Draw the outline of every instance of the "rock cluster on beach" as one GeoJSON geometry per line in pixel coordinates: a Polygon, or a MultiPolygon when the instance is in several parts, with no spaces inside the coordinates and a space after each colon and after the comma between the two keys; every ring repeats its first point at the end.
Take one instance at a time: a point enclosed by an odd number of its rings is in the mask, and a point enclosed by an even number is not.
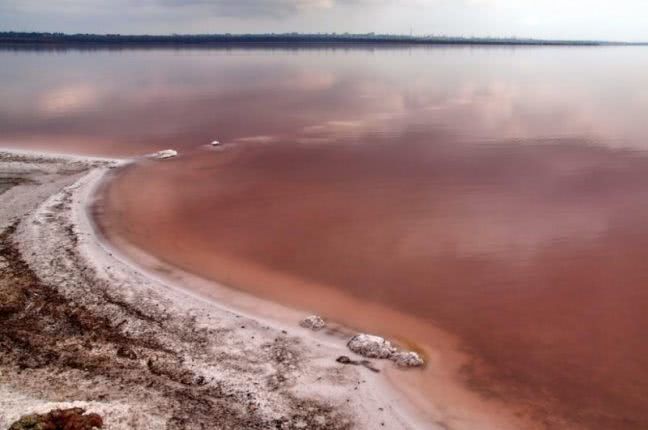
{"type": "MultiPolygon", "coordinates": [[[[398,349],[389,341],[379,336],[368,334],[357,334],[348,341],[347,346],[350,350],[357,354],[367,358],[382,359],[388,359],[394,362],[397,366],[405,368],[416,367],[420,367],[424,365],[424,361],[417,352],[409,351],[403,351],[398,349]]],[[[299,326],[315,331],[321,330],[327,326],[326,321],[317,315],[311,315],[299,322],[299,326]]],[[[343,364],[364,364],[361,362],[357,362],[345,356],[340,356],[337,361],[343,364]]]]}
{"type": "Polygon", "coordinates": [[[410,351],[401,351],[393,354],[390,358],[396,364],[401,367],[419,367],[424,365],[424,361],[416,352],[410,351]]]}
{"type": "Polygon", "coordinates": [[[390,342],[381,337],[367,334],[360,334],[353,337],[347,344],[350,350],[360,355],[370,358],[386,359],[391,357],[397,350],[392,346],[390,342]]]}
{"type": "Polygon", "coordinates": [[[401,367],[419,367],[423,365],[424,361],[416,352],[408,351],[400,351],[387,340],[378,336],[366,334],[360,334],[355,336],[349,341],[347,345],[350,350],[360,355],[370,358],[385,359],[389,359],[401,367]]]}
{"type": "Polygon", "coordinates": [[[311,315],[306,318],[299,323],[301,327],[307,328],[316,331],[320,330],[326,327],[326,322],[320,317],[316,315],[311,315]]]}

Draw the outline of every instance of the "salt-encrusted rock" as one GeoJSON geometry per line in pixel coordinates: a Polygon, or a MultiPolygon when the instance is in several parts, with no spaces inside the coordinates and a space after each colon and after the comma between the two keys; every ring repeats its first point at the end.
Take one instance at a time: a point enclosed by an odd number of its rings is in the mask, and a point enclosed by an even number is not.
{"type": "Polygon", "coordinates": [[[424,361],[416,352],[406,351],[400,351],[402,352],[397,352],[391,355],[390,359],[394,362],[401,367],[419,367],[424,365],[424,361]]]}
{"type": "Polygon", "coordinates": [[[349,341],[347,345],[350,350],[360,355],[370,358],[389,358],[396,352],[396,348],[394,348],[390,342],[381,337],[367,334],[360,334],[355,336],[349,341]]]}
{"type": "Polygon", "coordinates": [[[177,151],[176,151],[172,149],[166,149],[168,150],[163,150],[155,153],[151,155],[151,158],[160,159],[165,159],[174,157],[178,155],[177,151]]]}
{"type": "Polygon", "coordinates": [[[311,315],[306,318],[300,322],[300,326],[316,331],[320,330],[326,327],[326,322],[320,317],[316,315],[311,315]]]}

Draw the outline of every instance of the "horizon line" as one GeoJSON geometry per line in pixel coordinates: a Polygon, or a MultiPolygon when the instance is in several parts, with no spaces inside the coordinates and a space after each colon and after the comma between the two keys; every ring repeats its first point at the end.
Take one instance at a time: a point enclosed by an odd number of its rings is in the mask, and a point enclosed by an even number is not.
{"type": "Polygon", "coordinates": [[[104,44],[113,43],[189,43],[193,44],[210,43],[246,43],[262,42],[271,43],[311,43],[315,42],[324,43],[328,42],[339,43],[400,43],[423,44],[443,43],[468,44],[555,45],[603,45],[607,46],[622,45],[628,46],[637,45],[648,45],[648,41],[631,42],[590,39],[561,39],[507,36],[460,36],[437,34],[415,35],[396,33],[384,33],[368,32],[364,33],[336,32],[301,33],[297,32],[241,33],[176,33],[154,34],[98,33],[77,33],[3,30],[0,33],[0,44],[13,43],[100,43],[104,44]]]}

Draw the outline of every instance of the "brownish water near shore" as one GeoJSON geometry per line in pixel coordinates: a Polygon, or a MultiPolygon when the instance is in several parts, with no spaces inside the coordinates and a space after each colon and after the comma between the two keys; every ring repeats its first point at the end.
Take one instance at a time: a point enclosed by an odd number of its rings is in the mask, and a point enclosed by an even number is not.
{"type": "MultiPolygon", "coordinates": [[[[435,351],[439,327],[456,337],[471,358],[456,377],[486,398],[509,405],[547,428],[648,429],[648,347],[643,340],[648,321],[648,129],[643,117],[648,108],[648,81],[639,70],[648,65],[648,51],[640,49],[434,49],[358,51],[287,51],[68,53],[63,55],[101,75],[104,66],[117,78],[117,87],[81,71],[83,86],[65,90],[63,74],[41,83],[39,103],[18,97],[21,88],[3,88],[19,106],[0,103],[1,139],[37,149],[48,136],[61,145],[46,147],[106,154],[136,154],[170,146],[181,150],[181,157],[163,162],[143,161],[122,171],[108,189],[103,222],[108,231],[185,270],[364,329],[395,337],[413,346],[435,351]],[[216,150],[203,146],[216,137],[226,145],[216,150]],[[389,319],[375,312],[375,307],[390,309],[389,319]]],[[[3,54],[17,57],[16,76],[40,63],[36,54],[3,54]]],[[[432,365],[420,379],[432,378],[432,365]]]]}

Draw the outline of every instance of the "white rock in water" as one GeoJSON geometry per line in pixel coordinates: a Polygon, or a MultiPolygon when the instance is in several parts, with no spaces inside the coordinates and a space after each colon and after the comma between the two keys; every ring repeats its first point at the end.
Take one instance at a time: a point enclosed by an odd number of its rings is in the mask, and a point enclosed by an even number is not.
{"type": "Polygon", "coordinates": [[[360,355],[370,358],[389,358],[396,352],[396,348],[393,347],[390,342],[381,337],[367,334],[360,334],[355,336],[349,341],[347,345],[350,350],[360,355]]]}
{"type": "Polygon", "coordinates": [[[316,315],[311,315],[306,318],[299,323],[302,327],[310,329],[316,331],[320,330],[326,327],[326,322],[320,317],[316,315]]]}
{"type": "Polygon", "coordinates": [[[217,140],[215,140],[211,142],[212,147],[213,146],[217,146],[220,145],[220,142],[217,140]]]}
{"type": "Polygon", "coordinates": [[[152,158],[161,159],[165,159],[174,157],[178,155],[177,151],[170,149],[166,149],[168,150],[163,150],[158,152],[151,155],[152,158]]]}
{"type": "Polygon", "coordinates": [[[402,351],[393,354],[390,358],[393,361],[400,367],[419,367],[424,365],[423,359],[415,352],[408,351],[406,352],[402,351]]]}

